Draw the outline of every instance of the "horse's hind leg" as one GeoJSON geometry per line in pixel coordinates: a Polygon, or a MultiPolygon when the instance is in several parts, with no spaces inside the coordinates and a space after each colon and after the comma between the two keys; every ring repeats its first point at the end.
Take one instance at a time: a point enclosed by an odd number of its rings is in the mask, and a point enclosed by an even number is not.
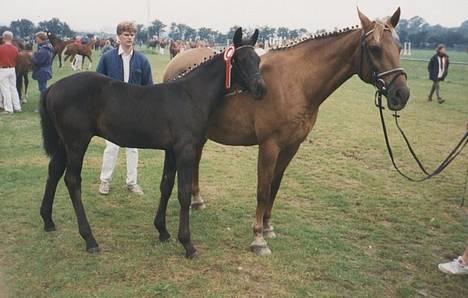
{"type": "Polygon", "coordinates": [[[194,209],[201,210],[206,208],[206,206],[200,194],[199,181],[199,166],[202,155],[203,148],[206,142],[206,138],[202,144],[198,149],[197,147],[194,166],[193,180],[192,185],[192,195],[191,199],[192,199],[191,207],[194,209]]]}
{"type": "Polygon", "coordinates": [[[64,172],[66,163],[66,157],[64,148],[61,144],[57,151],[51,159],[49,163],[48,170],[48,178],[46,184],[44,195],[40,211],[42,217],[44,222],[44,230],[49,232],[56,230],[55,224],[52,219],[52,215],[53,203],[55,195],[57,185],[64,172]]]}
{"type": "Polygon", "coordinates": [[[86,250],[91,253],[97,253],[99,250],[98,245],[93,235],[88,221],[85,212],[81,197],[81,173],[83,160],[85,152],[89,143],[90,138],[86,141],[80,141],[78,138],[78,142],[71,146],[67,146],[67,168],[64,179],[77,217],[79,232],[86,243],[86,250]]]}
{"type": "Polygon", "coordinates": [[[264,238],[275,238],[276,236],[274,229],[270,221],[273,205],[277,194],[285,171],[290,162],[297,152],[297,151],[301,143],[290,146],[282,150],[279,154],[271,186],[271,190],[270,199],[268,203],[264,214],[263,221],[263,234],[264,238]]]}
{"type": "Polygon", "coordinates": [[[22,92],[23,76],[20,74],[18,74],[16,78],[16,86],[18,94],[20,99],[22,99],[22,92]]]}
{"type": "Polygon", "coordinates": [[[170,237],[166,227],[166,214],[167,204],[172,192],[174,184],[176,170],[176,166],[174,154],[171,150],[166,150],[165,156],[163,173],[161,181],[160,186],[161,197],[158,209],[154,220],[154,224],[160,235],[159,238],[162,241],[168,240],[170,237]]]}
{"type": "MultiPolygon", "coordinates": [[[[91,56],[86,56],[89,60],[90,62],[88,66],[87,70],[91,69],[92,65],[92,61],[91,56]]],[[[83,68],[84,63],[84,59],[83,57],[82,66],[82,70],[83,68]]]]}
{"type": "Polygon", "coordinates": [[[25,89],[24,92],[23,103],[27,103],[27,94],[29,82],[28,73],[24,74],[24,85],[25,89]]]}
{"type": "Polygon", "coordinates": [[[250,246],[251,250],[256,254],[262,256],[272,254],[263,236],[263,224],[264,214],[267,208],[271,195],[271,186],[275,169],[277,162],[278,155],[280,151],[277,145],[273,142],[267,142],[259,145],[258,170],[257,201],[256,216],[256,220],[253,227],[254,239],[250,246]]]}

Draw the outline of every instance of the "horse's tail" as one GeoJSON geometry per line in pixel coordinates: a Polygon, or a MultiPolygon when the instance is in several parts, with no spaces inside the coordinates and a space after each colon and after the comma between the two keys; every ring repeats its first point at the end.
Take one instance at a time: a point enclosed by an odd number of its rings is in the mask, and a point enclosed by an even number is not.
{"type": "Polygon", "coordinates": [[[58,149],[59,145],[59,138],[58,133],[54,124],[47,110],[47,96],[49,92],[50,87],[43,92],[42,92],[40,100],[39,108],[40,112],[41,122],[43,141],[43,146],[46,153],[49,157],[52,157],[58,149]]]}

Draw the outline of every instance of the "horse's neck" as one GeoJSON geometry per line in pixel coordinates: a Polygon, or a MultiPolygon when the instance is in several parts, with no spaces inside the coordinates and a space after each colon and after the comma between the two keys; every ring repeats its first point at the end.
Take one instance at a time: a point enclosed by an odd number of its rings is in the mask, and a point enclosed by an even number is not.
{"type": "MultiPolygon", "coordinates": [[[[306,42],[302,45],[298,46],[297,51],[301,51],[296,55],[291,55],[292,63],[288,64],[289,71],[294,73],[307,100],[310,106],[314,108],[318,107],[323,101],[339,87],[356,73],[357,65],[359,59],[360,49],[359,45],[360,39],[360,31],[356,30],[335,36],[306,42]]],[[[290,49],[291,52],[297,49],[290,49]]],[[[289,52],[286,49],[284,53],[289,52]]]]}

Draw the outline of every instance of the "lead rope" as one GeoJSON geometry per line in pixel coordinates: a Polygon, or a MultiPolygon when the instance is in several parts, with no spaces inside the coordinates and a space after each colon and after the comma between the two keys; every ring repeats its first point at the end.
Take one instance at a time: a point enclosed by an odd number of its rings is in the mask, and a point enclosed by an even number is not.
{"type": "Polygon", "coordinates": [[[464,205],[466,193],[468,181],[468,166],[467,169],[465,178],[465,182],[464,189],[462,196],[461,203],[460,207],[463,207],[464,205]]]}
{"type": "MultiPolygon", "coordinates": [[[[404,177],[410,181],[415,182],[421,182],[429,179],[441,173],[462,151],[468,141],[468,130],[457,145],[432,173],[428,173],[425,168],[420,161],[410,144],[405,134],[399,125],[398,120],[399,116],[396,111],[394,115],[396,124],[399,130],[402,135],[409,150],[420,168],[426,175],[425,177],[417,179],[410,177],[402,172],[396,164],[391,147],[388,135],[385,121],[383,113],[384,108],[382,105],[382,91],[377,90],[375,95],[376,105],[379,109],[379,112],[383,130],[385,141],[387,148],[389,156],[394,167],[399,174],[404,177]]],[[[465,184],[465,192],[466,190],[466,182],[465,184]]],[[[468,171],[467,173],[467,180],[468,178],[468,171]]],[[[463,198],[464,202],[464,200],[464,193],[463,198]]]]}

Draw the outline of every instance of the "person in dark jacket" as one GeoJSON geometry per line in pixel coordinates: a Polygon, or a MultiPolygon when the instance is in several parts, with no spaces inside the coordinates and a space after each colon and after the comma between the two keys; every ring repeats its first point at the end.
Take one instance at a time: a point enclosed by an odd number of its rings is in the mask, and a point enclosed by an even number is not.
{"type": "Polygon", "coordinates": [[[48,42],[46,32],[37,32],[36,35],[36,42],[38,46],[38,50],[34,53],[32,58],[33,68],[32,78],[38,81],[38,86],[41,93],[47,89],[47,81],[52,78],[52,59],[54,51],[53,46],[48,42]]]}
{"type": "MultiPolygon", "coordinates": [[[[149,62],[144,55],[134,50],[133,45],[137,29],[135,24],[131,22],[122,22],[117,27],[117,34],[119,41],[119,47],[110,50],[101,56],[96,71],[117,80],[132,84],[145,86],[153,84],[151,68],[149,62]]],[[[120,146],[106,140],[106,147],[104,151],[102,166],[100,177],[101,182],[99,188],[99,192],[104,195],[109,194],[109,187],[113,172],[117,159],[120,146]]],[[[127,187],[130,192],[142,195],[144,190],[137,184],[137,175],[138,153],[137,148],[126,148],[127,166],[127,177],[126,181],[127,187]]]]}
{"type": "Polygon", "coordinates": [[[445,45],[441,44],[436,47],[436,53],[431,59],[428,65],[429,77],[433,82],[431,90],[428,97],[428,101],[432,101],[432,97],[435,91],[439,103],[443,103],[445,100],[441,98],[440,93],[440,81],[444,81],[448,73],[449,63],[449,58],[446,52],[445,45]]]}

